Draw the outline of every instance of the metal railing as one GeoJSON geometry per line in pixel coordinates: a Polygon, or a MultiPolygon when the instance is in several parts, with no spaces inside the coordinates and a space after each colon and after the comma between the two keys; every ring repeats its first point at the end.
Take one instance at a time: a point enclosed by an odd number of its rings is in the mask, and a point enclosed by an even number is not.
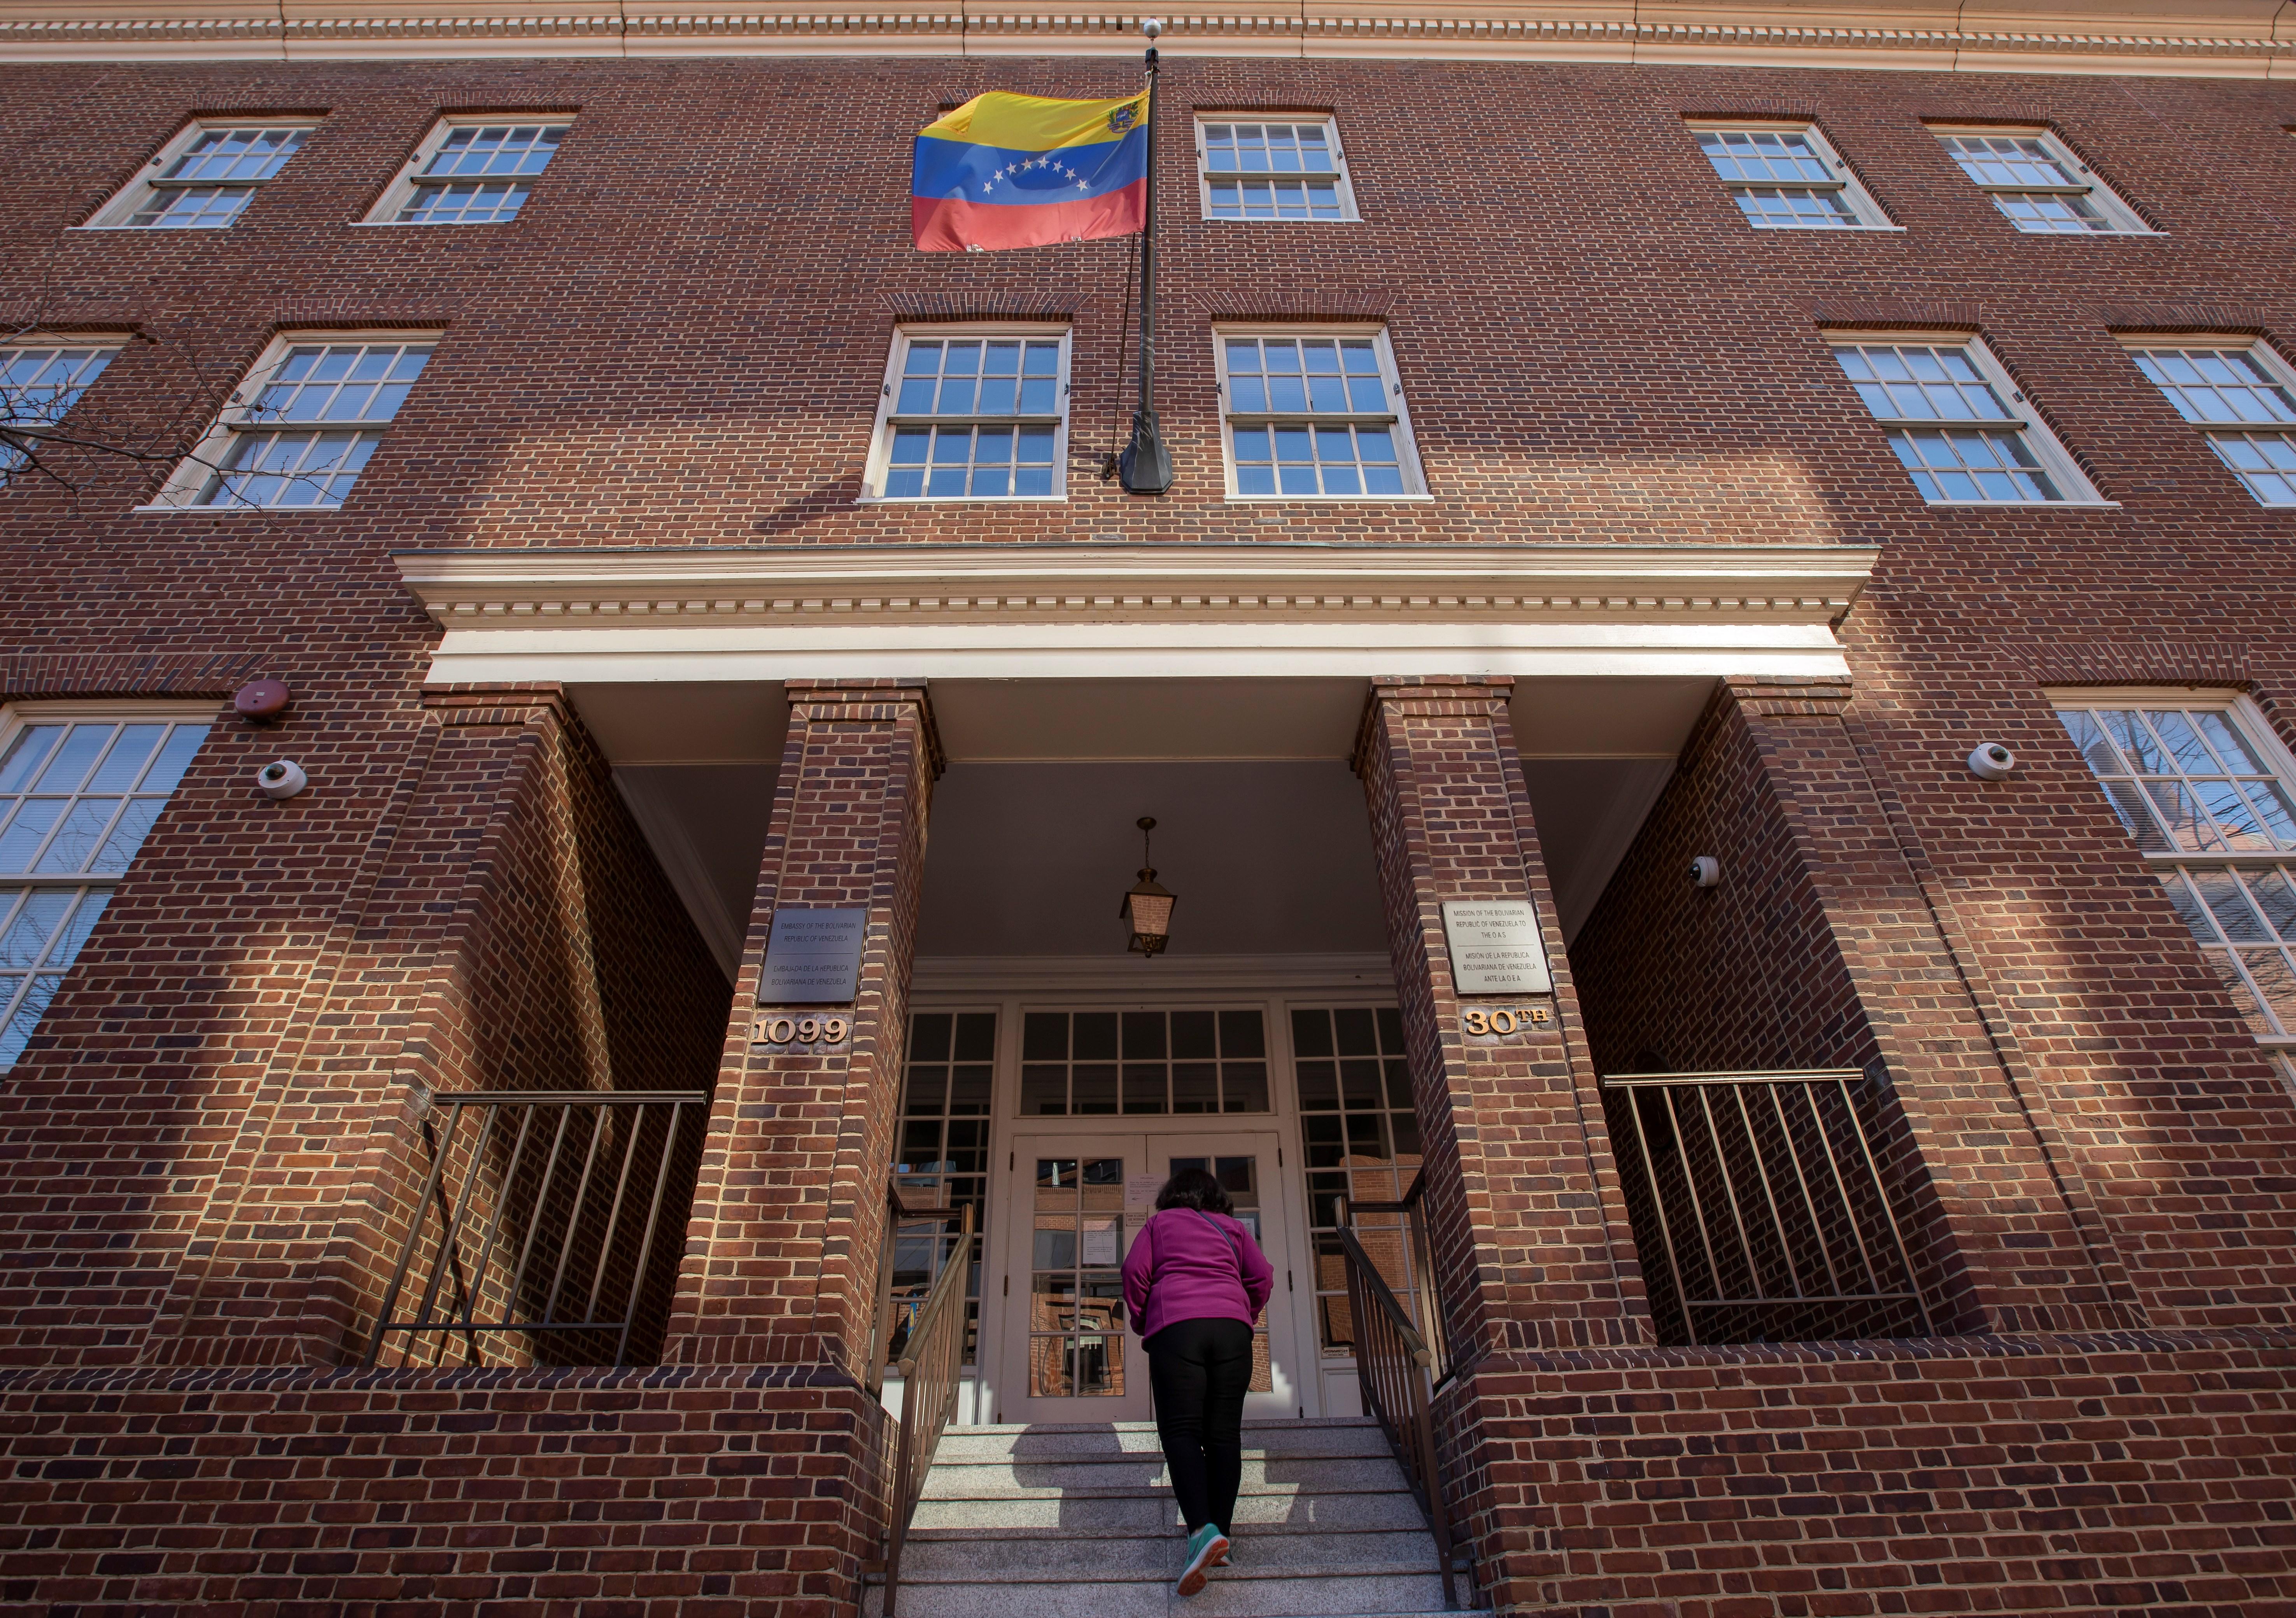
{"type": "Polygon", "coordinates": [[[1429,1337],[1440,1341],[1447,1336],[1428,1257],[1420,1205],[1424,1182],[1423,1174],[1399,1202],[1347,1202],[1336,1232],[1346,1266],[1357,1369],[1364,1409],[1379,1421],[1435,1540],[1447,1608],[1458,1607],[1451,1521],[1433,1430],[1431,1403],[1434,1392],[1448,1377],[1429,1337]],[[1356,1214],[1401,1214],[1411,1242],[1427,1336],[1423,1336],[1354,1231],[1356,1214]]]}
{"type": "Polygon", "coordinates": [[[467,1364],[486,1363],[482,1341],[501,1334],[526,1334],[528,1356],[554,1363],[627,1363],[644,1307],[666,1193],[680,1159],[695,1154],[709,1098],[700,1091],[484,1091],[435,1093],[421,1122],[430,1165],[381,1303],[365,1362],[376,1366],[394,1335],[405,1338],[398,1364],[440,1364],[459,1336],[467,1364]],[[409,1315],[396,1312],[413,1283],[419,1283],[419,1301],[409,1315]]]}
{"type": "Polygon", "coordinates": [[[908,1208],[897,1190],[889,1189],[869,1377],[873,1393],[882,1393],[896,1309],[891,1280],[898,1225],[905,1221],[958,1219],[958,1240],[911,1318],[899,1358],[891,1366],[902,1378],[901,1413],[894,1421],[893,1465],[884,1542],[882,1618],[895,1618],[901,1564],[906,1536],[939,1442],[954,1415],[958,1398],[967,1337],[967,1295],[972,1248],[973,1209],[969,1202],[957,1211],[908,1208]]]}
{"type": "Polygon", "coordinates": [[[1764,1073],[1678,1073],[1606,1077],[1614,1130],[1622,1113],[1632,1144],[1620,1157],[1642,1177],[1639,1197],[1629,1180],[1630,1204],[1652,1224],[1688,1343],[1883,1335],[1882,1331],[1843,1329],[1852,1320],[1880,1326],[1909,1316],[1925,1336],[1933,1328],[1853,1087],[1866,1083],[1860,1069],[1764,1073]]]}

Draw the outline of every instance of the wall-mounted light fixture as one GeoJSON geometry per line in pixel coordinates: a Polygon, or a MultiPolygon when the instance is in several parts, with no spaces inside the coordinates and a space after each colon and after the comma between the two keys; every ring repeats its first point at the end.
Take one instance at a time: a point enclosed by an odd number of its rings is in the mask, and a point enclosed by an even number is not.
{"type": "Polygon", "coordinates": [[[1163,952],[1168,945],[1171,915],[1177,897],[1155,881],[1156,871],[1150,862],[1150,835],[1157,823],[1152,817],[1142,817],[1136,823],[1144,836],[1144,864],[1138,874],[1139,881],[1125,895],[1119,916],[1128,920],[1131,932],[1129,950],[1150,958],[1163,952]]]}

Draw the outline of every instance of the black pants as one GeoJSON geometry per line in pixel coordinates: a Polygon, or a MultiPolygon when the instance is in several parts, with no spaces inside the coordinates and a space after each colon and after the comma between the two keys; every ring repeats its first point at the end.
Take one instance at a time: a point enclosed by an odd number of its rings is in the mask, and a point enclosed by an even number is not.
{"type": "Polygon", "coordinates": [[[1190,1533],[1209,1521],[1228,1535],[1242,1476],[1242,1417],[1253,1365],[1252,1328],[1234,1319],[1201,1318],[1173,1322],[1145,1340],[1160,1439],[1179,1507],[1190,1533]]]}

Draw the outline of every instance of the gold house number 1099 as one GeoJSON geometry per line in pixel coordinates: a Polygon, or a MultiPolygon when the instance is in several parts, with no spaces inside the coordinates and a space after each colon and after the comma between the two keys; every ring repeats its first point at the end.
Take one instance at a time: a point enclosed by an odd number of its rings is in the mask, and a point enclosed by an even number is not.
{"type": "Polygon", "coordinates": [[[772,1044],[840,1043],[846,1039],[850,1024],[845,1017],[802,1017],[777,1016],[758,1019],[753,1027],[753,1041],[772,1044]]]}

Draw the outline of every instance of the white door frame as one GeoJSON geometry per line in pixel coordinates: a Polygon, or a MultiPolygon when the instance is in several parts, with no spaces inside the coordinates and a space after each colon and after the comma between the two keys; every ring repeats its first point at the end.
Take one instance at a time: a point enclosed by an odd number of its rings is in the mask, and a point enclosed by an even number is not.
{"type": "Polygon", "coordinates": [[[1324,1388],[1339,1372],[1351,1388],[1351,1363],[1323,1361],[1314,1290],[1303,1150],[1290,1030],[1292,1007],[1396,1004],[1391,968],[1383,954],[1300,956],[919,959],[915,965],[909,1005],[912,1011],[995,1011],[998,1019],[991,1121],[977,1377],[957,1414],[961,1422],[1017,1420],[1004,1407],[997,1377],[1007,1361],[1005,1284],[1029,1285],[1010,1264],[1012,1232],[995,1229],[1014,1194],[1018,1139],[1028,1137],[1202,1133],[1207,1124],[1275,1136],[1281,1158],[1262,1185],[1262,1203],[1280,1206],[1287,1252],[1267,1254],[1276,1275],[1269,1306],[1271,1344],[1277,1343],[1277,1311],[1285,1311],[1294,1356],[1295,1414],[1352,1413],[1352,1407],[1328,1411],[1324,1388]],[[1161,1010],[1182,1008],[1262,1009],[1266,1017],[1271,1113],[1248,1115],[1123,1115],[1076,1117],[1018,1116],[1021,1016],[1026,1009],[1161,1010]]]}

